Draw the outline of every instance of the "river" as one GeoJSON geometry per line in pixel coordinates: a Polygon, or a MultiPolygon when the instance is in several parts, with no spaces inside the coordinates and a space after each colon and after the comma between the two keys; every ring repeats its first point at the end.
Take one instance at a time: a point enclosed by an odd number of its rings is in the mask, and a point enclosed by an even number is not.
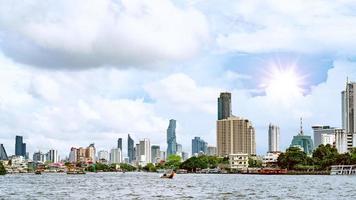
{"type": "Polygon", "coordinates": [[[339,199],[356,199],[356,176],[338,176],[298,175],[293,176],[287,175],[250,175],[228,174],[179,174],[173,179],[160,179],[159,174],[153,173],[89,173],[84,175],[48,174],[37,175],[31,174],[12,174],[4,176],[0,176],[0,199],[101,199],[213,199],[339,199]]]}

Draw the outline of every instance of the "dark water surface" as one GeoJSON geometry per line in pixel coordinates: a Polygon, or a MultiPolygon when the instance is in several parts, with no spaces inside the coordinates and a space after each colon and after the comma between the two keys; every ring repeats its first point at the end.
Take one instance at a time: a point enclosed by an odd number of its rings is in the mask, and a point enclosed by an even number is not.
{"type": "Polygon", "coordinates": [[[265,175],[235,175],[213,174],[186,174],[178,175],[173,179],[160,179],[159,174],[153,173],[89,173],[85,175],[49,174],[38,175],[30,174],[19,174],[0,176],[0,199],[114,199],[226,199],[338,199],[356,199],[356,176],[293,176],[283,175],[279,176],[265,175]]]}

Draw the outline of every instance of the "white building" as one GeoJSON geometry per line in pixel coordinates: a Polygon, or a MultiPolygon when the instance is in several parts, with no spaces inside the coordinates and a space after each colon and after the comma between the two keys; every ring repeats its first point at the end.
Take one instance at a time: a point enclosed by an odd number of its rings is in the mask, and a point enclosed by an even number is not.
{"type": "Polygon", "coordinates": [[[349,151],[352,147],[356,147],[356,114],[355,110],[356,100],[356,92],[353,90],[356,90],[356,83],[347,81],[346,85],[346,89],[341,93],[342,97],[342,127],[347,135],[347,148],[349,151]]]}
{"type": "Polygon", "coordinates": [[[160,151],[160,159],[162,160],[166,160],[166,151],[160,151]]]}
{"type": "Polygon", "coordinates": [[[111,148],[110,158],[110,162],[111,164],[122,163],[122,152],[120,148],[113,148],[112,150],[111,148]]]}
{"type": "Polygon", "coordinates": [[[348,152],[348,135],[345,131],[344,129],[336,129],[335,132],[335,146],[337,149],[339,153],[344,153],[348,152]]]}
{"type": "Polygon", "coordinates": [[[138,152],[139,158],[138,160],[140,165],[143,166],[149,164],[147,163],[151,163],[151,149],[150,140],[146,138],[141,140],[140,141],[138,147],[139,151],[138,152]]]}
{"type": "Polygon", "coordinates": [[[280,154],[280,152],[273,152],[275,153],[268,152],[267,155],[264,156],[262,160],[262,162],[263,166],[267,166],[267,165],[276,163],[278,160],[278,158],[280,154]]]}
{"type": "Polygon", "coordinates": [[[59,158],[58,151],[56,150],[51,149],[47,154],[47,156],[46,160],[49,161],[53,163],[55,163],[59,162],[59,158]]]}
{"type": "Polygon", "coordinates": [[[207,149],[207,155],[212,156],[216,156],[217,154],[217,148],[213,146],[208,146],[207,149]]]}
{"type": "Polygon", "coordinates": [[[232,169],[236,169],[240,170],[248,168],[248,154],[244,153],[240,153],[236,154],[229,154],[229,160],[230,168],[232,169]]]}
{"type": "Polygon", "coordinates": [[[280,151],[279,147],[280,135],[280,128],[278,126],[271,124],[269,125],[268,138],[268,143],[269,145],[268,152],[278,152],[280,151]]]}
{"type": "Polygon", "coordinates": [[[316,148],[320,145],[322,144],[325,145],[329,144],[333,146],[335,142],[335,134],[337,129],[329,126],[315,125],[316,126],[312,126],[312,127],[314,134],[314,148],[316,148]]]}
{"type": "Polygon", "coordinates": [[[102,150],[98,152],[98,158],[99,162],[103,162],[104,163],[109,162],[109,152],[105,150],[102,150]]]}

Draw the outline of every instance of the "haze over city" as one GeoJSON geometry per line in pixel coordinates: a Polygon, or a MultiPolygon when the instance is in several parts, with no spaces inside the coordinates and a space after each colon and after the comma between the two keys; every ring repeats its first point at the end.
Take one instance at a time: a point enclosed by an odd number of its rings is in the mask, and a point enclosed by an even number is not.
{"type": "MultiPolygon", "coordinates": [[[[288,147],[293,136],[299,132],[299,118],[304,118],[304,134],[312,135],[311,126],[317,124],[341,127],[341,91],[345,89],[346,79],[356,80],[355,44],[356,18],[354,14],[355,3],[350,1],[340,3],[319,1],[269,1],[262,3],[258,1],[196,1],[179,1],[159,0],[155,5],[148,1],[117,1],[105,0],[83,1],[24,1],[13,0],[7,4],[0,2],[0,140],[9,153],[13,155],[16,135],[23,135],[30,153],[40,150],[57,149],[62,157],[68,156],[71,146],[87,146],[94,142],[97,149],[109,149],[116,146],[117,137],[126,139],[128,133],[136,140],[149,137],[151,144],[157,144],[166,149],[166,132],[170,118],[177,120],[177,140],[186,152],[191,152],[191,140],[198,135],[211,145],[216,146],[217,99],[221,91],[232,92],[232,111],[234,115],[248,118],[255,126],[257,155],[267,152],[268,123],[280,125],[280,147],[283,151],[288,147]]],[[[127,142],[123,142],[124,155],[127,142]]]]}

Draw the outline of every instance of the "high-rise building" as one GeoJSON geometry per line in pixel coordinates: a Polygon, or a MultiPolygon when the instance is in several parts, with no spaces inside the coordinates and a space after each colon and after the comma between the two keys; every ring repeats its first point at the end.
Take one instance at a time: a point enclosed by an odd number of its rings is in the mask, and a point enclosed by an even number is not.
{"type": "Polygon", "coordinates": [[[268,138],[268,146],[269,144],[268,152],[272,153],[274,152],[278,152],[280,151],[279,148],[280,129],[278,126],[271,124],[269,125],[268,138]]]}
{"type": "Polygon", "coordinates": [[[86,148],[85,152],[86,162],[90,162],[95,163],[96,149],[94,145],[94,144],[95,143],[91,144],[86,148]]]}
{"type": "Polygon", "coordinates": [[[208,146],[207,149],[207,155],[212,156],[216,156],[217,154],[217,148],[213,146],[208,146]]]}
{"type": "Polygon", "coordinates": [[[347,144],[348,139],[348,135],[345,131],[344,129],[335,129],[335,146],[337,149],[339,153],[344,153],[348,152],[348,142],[347,144]]]}
{"type": "Polygon", "coordinates": [[[164,161],[166,160],[166,151],[160,151],[160,159],[164,161]]]}
{"type": "Polygon", "coordinates": [[[167,158],[169,155],[176,154],[177,152],[177,148],[176,150],[177,145],[176,138],[176,120],[172,119],[169,121],[169,125],[167,131],[167,158]]]}
{"type": "Polygon", "coordinates": [[[249,155],[256,155],[255,133],[255,129],[250,121],[246,119],[237,117],[231,117],[227,119],[217,120],[217,150],[218,156],[227,156],[231,154],[245,153],[249,155]]]}
{"type": "Polygon", "coordinates": [[[139,162],[142,166],[145,165],[146,165],[151,162],[151,149],[150,140],[146,138],[141,140],[140,139],[139,146],[139,162]]]}
{"type": "Polygon", "coordinates": [[[161,153],[160,150],[160,146],[156,145],[152,145],[151,148],[151,162],[154,163],[158,163],[156,162],[160,160],[161,153]]]}
{"type": "Polygon", "coordinates": [[[128,143],[128,153],[129,163],[130,163],[134,160],[135,160],[134,144],[134,140],[131,138],[129,134],[128,135],[128,141],[127,139],[128,143]]]}
{"type": "Polygon", "coordinates": [[[183,153],[182,146],[182,145],[177,143],[176,148],[176,155],[180,155],[178,156],[182,157],[182,151],[183,153]]]}
{"type": "Polygon", "coordinates": [[[122,152],[122,138],[118,138],[117,144],[118,142],[117,147],[118,148],[120,148],[122,152]]]}
{"type": "Polygon", "coordinates": [[[26,157],[26,145],[27,144],[23,143],[23,137],[21,136],[16,136],[15,149],[15,155],[17,156],[21,156],[26,157]]]}
{"type": "Polygon", "coordinates": [[[189,157],[189,154],[186,152],[182,152],[182,161],[186,161],[189,157]]]}
{"type": "Polygon", "coordinates": [[[70,151],[69,158],[69,162],[74,163],[76,163],[78,161],[77,154],[77,148],[73,147],[72,147],[70,151]]]}
{"type": "Polygon", "coordinates": [[[0,160],[8,160],[8,157],[5,149],[3,144],[0,144],[0,160]]]}
{"type": "Polygon", "coordinates": [[[324,145],[329,144],[333,146],[335,142],[336,130],[338,129],[328,126],[314,125],[316,126],[312,126],[312,127],[314,134],[314,148],[316,148],[320,145],[322,144],[324,145]]]}
{"type": "Polygon", "coordinates": [[[98,152],[98,161],[102,163],[106,163],[109,162],[109,152],[105,150],[102,150],[98,152]]]}
{"type": "Polygon", "coordinates": [[[58,154],[57,150],[56,150],[50,149],[52,150],[49,150],[48,154],[47,152],[46,160],[51,162],[53,163],[57,163],[59,160],[58,154]]]}
{"type": "Polygon", "coordinates": [[[311,136],[305,135],[304,134],[302,122],[302,118],[301,117],[300,124],[300,131],[297,136],[293,136],[293,139],[290,146],[293,147],[298,147],[302,149],[307,154],[311,154],[313,150],[313,140],[312,142],[311,136]]]}
{"type": "Polygon", "coordinates": [[[202,153],[206,154],[207,152],[207,143],[199,137],[194,137],[194,139],[192,139],[192,155],[202,153]]]}
{"type": "Polygon", "coordinates": [[[227,92],[222,92],[221,94],[220,92],[220,97],[218,99],[218,120],[226,119],[232,116],[231,98],[231,93],[227,92]]]}
{"type": "Polygon", "coordinates": [[[117,148],[113,148],[112,150],[111,148],[110,159],[110,163],[113,164],[122,163],[122,153],[121,149],[117,148]]]}
{"type": "Polygon", "coordinates": [[[349,151],[352,147],[356,147],[356,112],[355,108],[356,100],[356,83],[347,81],[346,85],[346,89],[341,93],[342,97],[342,127],[347,135],[347,147],[349,151]]]}
{"type": "Polygon", "coordinates": [[[72,147],[70,153],[69,157],[69,161],[73,163],[79,162],[86,163],[95,163],[96,159],[96,149],[94,145],[95,144],[91,144],[86,148],[80,147],[78,148],[72,147]]]}

